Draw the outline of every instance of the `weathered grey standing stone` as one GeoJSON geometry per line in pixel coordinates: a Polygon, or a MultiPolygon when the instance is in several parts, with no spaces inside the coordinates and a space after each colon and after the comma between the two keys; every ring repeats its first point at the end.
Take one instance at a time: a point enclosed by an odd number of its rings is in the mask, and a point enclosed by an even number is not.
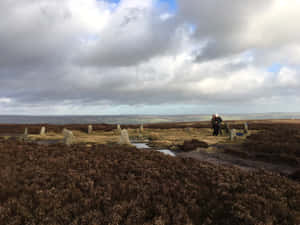
{"type": "Polygon", "coordinates": [[[141,124],[140,127],[140,132],[143,133],[144,131],[143,124],[141,124]]]}
{"type": "Polygon", "coordinates": [[[75,140],[75,136],[73,135],[72,131],[65,129],[63,130],[64,140],[64,145],[65,143],[68,147],[69,146],[73,144],[75,140]]]}
{"type": "Polygon", "coordinates": [[[131,143],[129,139],[128,131],[124,129],[121,131],[121,132],[119,144],[126,144],[130,145],[131,143]]]}
{"type": "Polygon", "coordinates": [[[20,135],[18,139],[21,141],[25,141],[28,140],[28,128],[25,128],[24,133],[23,135],[20,135]]]}
{"type": "Polygon", "coordinates": [[[231,141],[235,140],[236,138],[236,129],[230,129],[230,131],[229,136],[231,141]]]}
{"type": "Polygon", "coordinates": [[[248,122],[244,123],[244,133],[247,134],[248,134],[249,130],[248,129],[248,123],[246,123],[248,122]]]}
{"type": "Polygon", "coordinates": [[[43,136],[46,134],[46,127],[42,126],[44,127],[41,128],[40,135],[43,136]]]}
{"type": "Polygon", "coordinates": [[[121,132],[121,127],[119,123],[117,126],[117,130],[121,132]]]}
{"type": "Polygon", "coordinates": [[[92,125],[89,125],[88,128],[88,134],[92,134],[93,130],[93,129],[92,125]]]}
{"type": "Polygon", "coordinates": [[[24,132],[24,136],[28,136],[28,128],[25,128],[24,132]]]}
{"type": "Polygon", "coordinates": [[[122,130],[120,124],[118,124],[117,127],[116,131],[115,129],[114,132],[116,135],[120,135],[122,130]]]}

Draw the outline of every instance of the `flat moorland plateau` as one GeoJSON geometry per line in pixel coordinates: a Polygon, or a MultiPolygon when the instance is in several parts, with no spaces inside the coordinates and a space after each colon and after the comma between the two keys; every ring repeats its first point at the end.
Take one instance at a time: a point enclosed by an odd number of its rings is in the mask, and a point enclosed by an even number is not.
{"type": "MultiPolygon", "coordinates": [[[[87,125],[22,125],[4,124],[0,125],[0,224],[150,224],[226,224],[295,225],[300,224],[300,120],[253,120],[248,122],[249,132],[230,141],[224,130],[221,136],[213,137],[209,122],[145,124],[142,133],[137,125],[121,126],[127,129],[131,140],[147,143],[150,149],[139,149],[132,145],[118,145],[120,135],[115,125],[93,124],[93,132],[87,135],[87,125]],[[63,144],[63,136],[61,132],[64,127],[71,130],[76,138],[74,144],[67,146],[63,144]],[[176,157],[165,155],[157,150],[168,149],[176,153],[176,157]],[[41,126],[45,126],[47,131],[45,135],[39,135],[41,126]],[[28,128],[28,136],[23,136],[24,128],[28,128]]],[[[239,133],[243,133],[243,125],[245,121],[225,121],[239,133]]]]}

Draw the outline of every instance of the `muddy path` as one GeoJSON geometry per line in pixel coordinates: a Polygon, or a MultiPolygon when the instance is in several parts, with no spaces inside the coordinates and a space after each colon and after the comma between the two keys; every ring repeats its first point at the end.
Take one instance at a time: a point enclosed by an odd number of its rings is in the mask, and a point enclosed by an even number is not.
{"type": "Polygon", "coordinates": [[[266,124],[270,127],[256,127],[262,130],[261,131],[248,135],[242,142],[235,141],[233,142],[210,144],[208,150],[203,149],[199,149],[196,151],[179,154],[178,156],[186,158],[193,158],[202,161],[210,162],[216,165],[236,166],[244,170],[265,170],[278,173],[282,175],[290,175],[297,171],[300,171],[300,128],[295,125],[297,124],[266,124]]]}
{"type": "MultiPolygon", "coordinates": [[[[234,144],[230,145],[218,144],[214,144],[209,146],[209,148],[198,148],[197,150],[189,152],[184,152],[179,150],[175,151],[168,150],[174,156],[185,158],[192,158],[200,161],[207,162],[211,163],[217,166],[221,165],[226,166],[232,167],[236,167],[245,171],[251,171],[264,170],[278,173],[285,176],[288,176],[297,170],[295,167],[284,164],[277,164],[265,162],[253,159],[242,158],[238,156],[227,153],[225,149],[229,147],[235,148],[239,147],[234,144]]],[[[146,143],[135,143],[134,145],[139,149],[160,151],[160,149],[151,147],[146,143]]]]}
{"type": "Polygon", "coordinates": [[[234,156],[224,152],[220,149],[218,150],[216,149],[212,151],[208,151],[205,149],[198,149],[197,151],[178,153],[177,156],[184,158],[192,158],[201,161],[205,162],[209,162],[217,166],[221,165],[237,167],[245,171],[268,170],[266,171],[274,172],[278,173],[282,175],[287,176],[298,170],[291,166],[280,164],[275,164],[254,160],[241,158],[237,156],[234,156]]]}

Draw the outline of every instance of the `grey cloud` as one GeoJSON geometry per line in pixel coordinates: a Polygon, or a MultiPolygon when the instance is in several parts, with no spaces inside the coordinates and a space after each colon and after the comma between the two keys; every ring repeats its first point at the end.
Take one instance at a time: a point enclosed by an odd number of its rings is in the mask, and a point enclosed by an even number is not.
{"type": "Polygon", "coordinates": [[[109,26],[99,34],[99,39],[90,47],[84,48],[76,61],[84,66],[106,67],[113,66],[129,66],[138,64],[146,61],[156,56],[165,54],[170,48],[172,43],[172,39],[176,32],[177,24],[175,19],[161,20],[159,16],[159,12],[154,9],[148,10],[136,8],[131,8],[127,9],[123,9],[115,14],[117,18],[113,18],[109,26]]]}
{"type": "Polygon", "coordinates": [[[247,43],[244,39],[244,34],[254,16],[269,8],[272,2],[271,0],[264,1],[256,0],[252,1],[222,0],[203,0],[199,1],[195,0],[178,0],[179,13],[178,17],[182,20],[194,25],[196,27],[194,37],[200,40],[208,40],[207,44],[196,57],[196,61],[204,61],[224,57],[241,52],[253,47],[252,43],[247,43]]]}
{"type": "Polygon", "coordinates": [[[0,13],[3,19],[0,22],[0,63],[1,69],[19,69],[21,68],[30,70],[35,67],[51,65],[53,66],[66,59],[70,53],[71,49],[75,47],[76,43],[73,36],[76,31],[72,30],[69,16],[65,16],[69,13],[67,8],[65,8],[64,1],[55,4],[55,0],[47,5],[45,1],[24,1],[20,2],[14,1],[4,1],[1,1],[0,13]]]}
{"type": "MultiPolygon", "coordinates": [[[[142,104],[146,105],[171,104],[231,104],[249,102],[262,97],[300,95],[298,88],[287,85],[283,86],[277,85],[276,78],[270,80],[247,91],[239,87],[239,81],[234,80],[233,85],[238,91],[205,92],[196,88],[195,84],[210,78],[213,84],[221,78],[230,80],[231,73],[240,73],[242,85],[243,76],[252,76],[243,72],[250,66],[257,68],[254,72],[263,72],[263,65],[258,65],[253,62],[235,62],[230,56],[249,49],[252,45],[239,38],[247,26],[248,20],[254,16],[257,11],[265,9],[269,5],[270,1],[213,1],[179,1],[179,15],[164,21],[159,18],[160,11],[135,9],[130,9],[119,12],[111,22],[99,35],[99,40],[88,46],[83,46],[78,37],[91,35],[83,29],[81,24],[77,24],[64,1],[57,1],[48,5],[46,0],[42,1],[27,0],[29,1],[7,1],[0,1],[0,12],[6,20],[0,20],[0,98],[5,97],[12,99],[11,107],[23,106],[29,110],[32,106],[42,107],[68,104],[90,107],[98,104],[127,105],[135,105],[142,104]],[[197,43],[209,40],[208,44],[193,55],[192,53],[197,43]],[[195,33],[191,35],[188,31],[187,22],[196,25],[195,33]],[[29,11],[24,10],[25,14],[16,13],[17,7],[29,7],[29,11]],[[173,65],[178,57],[180,66],[173,65]],[[199,63],[194,63],[191,58],[196,58],[199,63]],[[225,62],[218,64],[214,64],[217,60],[225,62]],[[172,60],[163,61],[164,57],[172,60]]],[[[207,89],[222,89],[222,84],[218,86],[207,86],[207,89]]],[[[9,103],[4,106],[9,107],[9,103]]]]}

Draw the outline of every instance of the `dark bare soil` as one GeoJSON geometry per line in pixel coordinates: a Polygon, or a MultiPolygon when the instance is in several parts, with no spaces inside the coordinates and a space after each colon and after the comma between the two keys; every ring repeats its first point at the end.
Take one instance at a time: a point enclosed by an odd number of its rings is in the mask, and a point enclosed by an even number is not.
{"type": "Polygon", "coordinates": [[[129,147],[96,145],[88,148],[83,145],[68,147],[61,145],[44,146],[0,140],[0,224],[123,224],[179,224],[226,224],[230,225],[265,224],[291,225],[300,224],[300,184],[281,176],[263,171],[255,172],[246,172],[233,167],[216,166],[212,164],[189,159],[169,157],[154,151],[144,151],[129,147]]]}

